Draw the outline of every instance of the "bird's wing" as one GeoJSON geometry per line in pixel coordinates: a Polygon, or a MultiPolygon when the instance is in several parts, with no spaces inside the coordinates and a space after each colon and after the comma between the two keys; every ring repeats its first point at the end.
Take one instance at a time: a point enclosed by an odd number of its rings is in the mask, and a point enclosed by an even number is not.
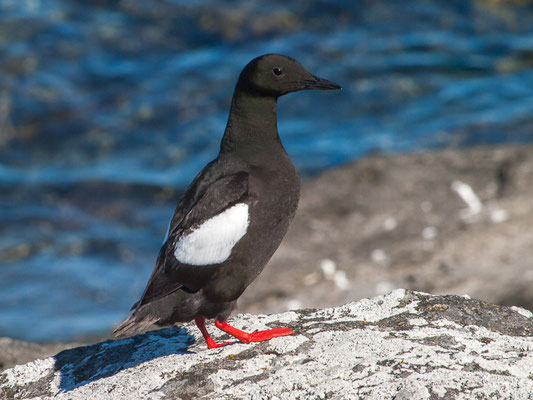
{"type": "MultiPolygon", "coordinates": [[[[168,295],[181,288],[193,292],[202,288],[216,270],[217,264],[205,263],[208,265],[203,265],[196,262],[187,263],[187,257],[183,257],[181,261],[176,258],[176,247],[186,245],[185,237],[206,222],[220,215],[239,203],[244,203],[248,196],[248,172],[240,172],[235,174],[221,177],[209,184],[199,185],[201,174],[197,177],[183,197],[175,212],[169,227],[168,237],[161,249],[153,272],[142,297],[131,309],[136,309],[145,304],[168,295]]],[[[184,249],[189,257],[202,259],[201,255],[196,256],[193,249],[184,249]]]]}

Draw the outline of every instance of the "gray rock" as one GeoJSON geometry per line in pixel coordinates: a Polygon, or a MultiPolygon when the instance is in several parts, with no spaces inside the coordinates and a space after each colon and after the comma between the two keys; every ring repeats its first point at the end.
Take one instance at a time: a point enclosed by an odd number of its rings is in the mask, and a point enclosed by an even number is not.
{"type": "Polygon", "coordinates": [[[23,364],[34,360],[38,358],[42,358],[49,357],[64,349],[82,345],[84,343],[50,343],[42,344],[16,340],[4,337],[0,337],[0,372],[17,364],[23,364]]]}
{"type": "MultiPolygon", "coordinates": [[[[208,399],[436,399],[525,399],[533,393],[533,355],[530,351],[533,321],[531,312],[515,307],[503,307],[464,297],[431,295],[399,289],[382,296],[328,309],[292,311],[275,315],[240,315],[231,320],[236,326],[245,329],[263,329],[282,325],[294,327],[297,335],[254,344],[235,344],[217,349],[208,349],[194,326],[161,330],[122,340],[102,342],[94,345],[65,350],[52,357],[17,366],[0,374],[0,398],[15,399],[189,399],[201,397],[208,399]]],[[[216,333],[217,340],[224,340],[223,335],[216,333]]]]}
{"type": "Polygon", "coordinates": [[[437,294],[466,294],[502,305],[515,305],[533,310],[533,271],[532,264],[533,228],[533,145],[523,146],[503,146],[392,155],[372,155],[324,173],[303,185],[299,209],[287,236],[265,270],[243,295],[239,304],[241,312],[262,313],[277,313],[292,308],[331,307],[362,298],[380,295],[396,288],[403,288],[437,294]],[[478,208],[472,210],[457,192],[461,183],[469,187],[479,201],[478,208]]]}

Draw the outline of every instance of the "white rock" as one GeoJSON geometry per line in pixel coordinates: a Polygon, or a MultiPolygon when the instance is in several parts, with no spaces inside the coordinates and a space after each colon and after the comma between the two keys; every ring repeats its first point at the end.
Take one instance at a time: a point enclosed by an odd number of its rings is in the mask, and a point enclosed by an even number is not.
{"type": "MultiPolygon", "coordinates": [[[[244,344],[239,343],[216,349],[208,349],[196,328],[189,323],[182,329],[156,331],[124,340],[103,342],[95,345],[66,350],[53,357],[14,367],[0,374],[0,398],[12,399],[71,400],[86,399],[90,400],[189,398],[218,399],[306,399],[310,398],[355,399],[419,399],[442,398],[448,399],[499,398],[528,399],[533,391],[533,381],[529,378],[533,367],[533,353],[529,351],[533,329],[532,314],[516,308],[500,307],[459,296],[435,296],[398,289],[385,295],[329,309],[293,311],[271,316],[240,315],[230,320],[237,328],[252,330],[284,325],[292,327],[297,335],[277,338],[267,342],[244,344]]],[[[218,340],[227,340],[210,325],[209,329],[218,340]]]]}
{"type": "Polygon", "coordinates": [[[371,258],[373,262],[380,264],[383,263],[387,261],[388,257],[386,253],[383,249],[374,249],[371,254],[371,258]]]}
{"type": "Polygon", "coordinates": [[[490,218],[493,223],[501,223],[507,221],[509,218],[509,212],[506,210],[499,208],[490,211],[490,218]]]}
{"type": "Polygon", "coordinates": [[[424,228],[422,232],[422,237],[427,240],[431,240],[435,238],[437,236],[438,232],[437,228],[433,226],[429,226],[425,228],[424,228]]]}
{"type": "Polygon", "coordinates": [[[320,261],[320,268],[322,271],[325,277],[329,279],[332,279],[335,273],[337,267],[335,262],[332,260],[328,259],[324,259],[320,261]]]}
{"type": "Polygon", "coordinates": [[[387,231],[391,231],[397,228],[398,224],[397,219],[393,217],[390,217],[386,219],[383,224],[385,230],[387,231]]]}

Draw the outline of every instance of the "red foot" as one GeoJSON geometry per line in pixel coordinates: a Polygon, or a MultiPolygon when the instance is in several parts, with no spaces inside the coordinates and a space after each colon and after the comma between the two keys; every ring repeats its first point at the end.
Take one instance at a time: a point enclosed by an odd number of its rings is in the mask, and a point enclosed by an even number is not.
{"type": "MultiPolygon", "coordinates": [[[[229,334],[235,337],[244,343],[259,342],[269,340],[275,337],[284,336],[294,334],[294,331],[290,328],[282,327],[284,328],[278,328],[250,333],[240,330],[224,322],[215,321],[215,325],[220,329],[229,334]]],[[[211,338],[205,326],[205,317],[197,317],[195,320],[196,325],[200,330],[209,348],[218,348],[235,342],[226,342],[218,344],[211,338]]]]}
{"type": "Polygon", "coordinates": [[[235,337],[244,343],[259,342],[269,340],[275,337],[284,336],[294,334],[294,331],[290,328],[282,327],[284,328],[278,328],[250,333],[240,330],[224,322],[215,321],[215,325],[220,329],[229,334],[235,337]]]}
{"type": "Polygon", "coordinates": [[[208,348],[216,348],[224,346],[232,343],[234,342],[226,342],[218,344],[211,338],[205,326],[205,318],[203,317],[198,317],[194,320],[197,326],[200,330],[208,346],[208,348]]]}

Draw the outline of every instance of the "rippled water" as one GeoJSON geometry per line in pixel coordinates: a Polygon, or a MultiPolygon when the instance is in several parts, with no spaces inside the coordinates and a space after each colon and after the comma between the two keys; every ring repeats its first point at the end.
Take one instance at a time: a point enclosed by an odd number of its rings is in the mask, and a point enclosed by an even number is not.
{"type": "Polygon", "coordinates": [[[312,73],[342,84],[343,92],[306,92],[283,97],[279,105],[279,129],[286,148],[305,177],[373,151],[393,152],[490,143],[533,141],[533,7],[524,2],[464,1],[270,1],[126,1],[1,0],[0,13],[0,335],[48,342],[103,332],[123,317],[147,280],[180,191],[217,152],[234,85],[241,68],[253,57],[268,52],[284,53],[298,59],[312,73]]]}

